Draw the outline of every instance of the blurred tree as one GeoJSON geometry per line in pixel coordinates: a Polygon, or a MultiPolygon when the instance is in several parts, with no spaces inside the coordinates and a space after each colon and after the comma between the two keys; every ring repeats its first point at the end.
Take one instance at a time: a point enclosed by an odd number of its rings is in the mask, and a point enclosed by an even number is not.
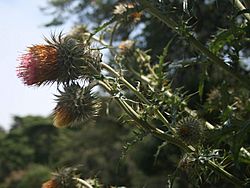
{"type": "Polygon", "coordinates": [[[41,187],[42,183],[46,181],[46,180],[50,178],[51,169],[48,168],[48,167],[41,165],[34,164],[30,163],[27,167],[26,169],[19,171],[13,171],[10,175],[5,181],[5,184],[1,186],[5,188],[18,188],[37,187],[41,187]]]}

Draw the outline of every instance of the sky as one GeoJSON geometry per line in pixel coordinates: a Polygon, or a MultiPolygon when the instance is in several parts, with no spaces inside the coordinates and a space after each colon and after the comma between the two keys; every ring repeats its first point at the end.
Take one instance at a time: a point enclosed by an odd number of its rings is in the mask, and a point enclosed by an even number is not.
{"type": "Polygon", "coordinates": [[[49,37],[51,33],[63,31],[64,33],[68,32],[70,28],[70,23],[66,26],[53,28],[46,28],[42,25],[50,21],[52,17],[41,12],[39,8],[46,4],[46,0],[0,0],[0,39],[1,43],[0,48],[0,66],[1,64],[0,73],[0,126],[7,130],[13,122],[13,116],[40,115],[45,116],[50,115],[53,109],[56,105],[54,101],[55,98],[53,94],[57,91],[54,86],[34,87],[29,87],[24,85],[16,75],[16,68],[19,64],[18,59],[21,54],[25,53],[26,47],[30,46],[34,44],[42,44],[44,36],[49,37]]]}

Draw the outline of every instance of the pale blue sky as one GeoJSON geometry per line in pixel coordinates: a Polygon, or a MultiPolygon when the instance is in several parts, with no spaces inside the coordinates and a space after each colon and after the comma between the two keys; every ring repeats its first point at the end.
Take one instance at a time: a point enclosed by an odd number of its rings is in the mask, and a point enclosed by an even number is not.
{"type": "Polygon", "coordinates": [[[0,35],[1,39],[0,52],[0,66],[1,64],[0,73],[0,86],[1,90],[0,101],[0,125],[7,129],[8,129],[12,122],[12,117],[15,115],[21,116],[30,115],[49,115],[54,107],[55,105],[53,93],[55,92],[55,88],[50,86],[42,87],[28,87],[23,85],[16,75],[16,68],[18,64],[17,60],[20,55],[25,52],[26,47],[35,44],[43,42],[43,36],[49,37],[51,32],[63,30],[65,32],[69,31],[70,25],[62,27],[52,28],[45,28],[41,26],[52,18],[44,15],[38,8],[46,3],[46,0],[0,0],[0,35]]]}

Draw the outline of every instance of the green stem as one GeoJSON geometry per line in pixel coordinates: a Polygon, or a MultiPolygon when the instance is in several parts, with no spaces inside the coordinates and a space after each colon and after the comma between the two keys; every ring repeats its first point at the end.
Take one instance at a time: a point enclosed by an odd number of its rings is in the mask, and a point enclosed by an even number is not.
{"type": "MultiPolygon", "coordinates": [[[[151,85],[150,81],[151,80],[146,77],[142,75],[141,75],[130,66],[128,64],[127,68],[141,81],[149,85],[151,85]]],[[[189,107],[184,107],[184,109],[187,113],[193,117],[197,118],[198,116],[198,115],[195,111],[188,108],[189,107]]],[[[214,129],[216,127],[214,126],[210,123],[206,121],[205,122],[205,126],[210,130],[214,129]]],[[[168,90],[165,91],[165,92],[168,97],[172,97],[174,95],[168,90]]],[[[184,101],[180,102],[185,106],[187,106],[187,105],[184,101]]]]}
{"type": "MultiPolygon", "coordinates": [[[[147,100],[141,92],[140,92],[132,85],[117,72],[111,67],[108,65],[104,63],[101,63],[101,66],[105,69],[111,73],[121,81],[126,87],[132,91],[141,101],[150,106],[152,106],[152,105],[148,99],[147,100]]],[[[170,131],[174,134],[176,134],[175,128],[174,130],[170,125],[168,121],[161,112],[157,109],[155,109],[155,112],[158,117],[170,131]]]]}
{"type": "Polygon", "coordinates": [[[219,66],[224,70],[230,75],[240,82],[244,87],[250,90],[250,88],[249,79],[248,79],[240,74],[236,72],[221,59],[214,54],[199,41],[195,38],[192,35],[192,34],[187,31],[186,30],[184,34],[183,31],[180,31],[177,23],[173,20],[164,15],[157,9],[153,6],[146,0],[138,0],[145,9],[152,15],[157,18],[169,27],[180,35],[185,37],[195,48],[206,56],[213,62],[219,66]]]}
{"type": "MultiPolygon", "coordinates": [[[[170,126],[168,122],[158,109],[157,111],[156,109],[156,113],[161,120],[165,123],[174,134],[174,135],[170,135],[165,133],[165,132],[160,129],[154,127],[147,122],[141,119],[139,115],[127,102],[117,97],[116,100],[119,104],[132,119],[135,120],[136,124],[142,129],[148,131],[154,136],[162,140],[167,141],[177,146],[187,152],[195,152],[196,150],[192,146],[188,146],[182,141],[175,136],[175,132],[170,126]]],[[[242,181],[226,171],[221,167],[216,164],[212,161],[208,160],[206,164],[211,170],[213,170],[218,173],[221,177],[223,177],[232,183],[237,186],[242,186],[245,184],[242,181]]],[[[149,101],[126,80],[117,72],[111,67],[104,63],[102,63],[101,66],[121,80],[127,87],[135,93],[138,98],[144,102],[149,105],[151,105],[149,101]]],[[[113,96],[114,92],[110,86],[110,84],[103,81],[99,80],[99,84],[102,86],[113,96]]],[[[93,67],[89,67],[95,70],[97,70],[93,67]]]]}
{"type": "Polygon", "coordinates": [[[244,187],[244,182],[234,176],[216,164],[213,161],[209,160],[208,160],[206,164],[210,169],[214,171],[218,174],[222,176],[222,177],[238,187],[244,187]]]}
{"type": "Polygon", "coordinates": [[[104,46],[105,47],[109,49],[112,54],[115,54],[116,51],[115,51],[114,47],[109,45],[108,43],[103,40],[102,40],[98,37],[95,36],[90,33],[87,33],[87,32],[83,34],[84,36],[89,37],[89,38],[94,40],[94,41],[98,42],[104,46]]]}
{"type": "Polygon", "coordinates": [[[114,26],[112,30],[110,39],[109,46],[112,46],[113,44],[114,35],[119,25],[119,22],[117,22],[114,26]]]}

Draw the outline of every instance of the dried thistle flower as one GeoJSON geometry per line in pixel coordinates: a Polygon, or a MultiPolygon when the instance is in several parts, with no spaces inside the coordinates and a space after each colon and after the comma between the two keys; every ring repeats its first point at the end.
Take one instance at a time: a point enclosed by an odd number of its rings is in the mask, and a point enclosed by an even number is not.
{"type": "Polygon", "coordinates": [[[200,144],[203,138],[204,134],[204,127],[202,123],[197,119],[191,117],[187,117],[185,118],[184,118],[177,123],[177,127],[176,128],[177,134],[182,140],[188,144],[195,145],[196,145],[200,144]]]}
{"type": "Polygon", "coordinates": [[[99,100],[95,97],[91,91],[90,87],[81,88],[78,84],[73,84],[69,86],[65,86],[64,91],[59,91],[61,95],[57,95],[57,105],[55,108],[53,113],[54,117],[54,125],[57,127],[67,127],[71,126],[75,124],[81,123],[98,115],[99,107],[100,109],[100,104],[99,100]]]}
{"type": "Polygon", "coordinates": [[[17,76],[23,80],[24,84],[29,85],[34,85],[39,86],[43,84],[58,82],[59,83],[68,83],[72,80],[75,80],[81,78],[90,78],[99,73],[100,69],[101,54],[96,50],[92,50],[89,45],[84,44],[80,43],[76,40],[71,37],[63,37],[60,33],[59,37],[53,36],[51,41],[46,39],[47,44],[43,45],[35,45],[28,48],[28,52],[20,57],[21,62],[17,69],[17,76]]]}
{"type": "Polygon", "coordinates": [[[116,16],[121,19],[121,22],[125,22],[126,23],[131,22],[135,22],[133,23],[140,21],[142,14],[142,13],[137,10],[136,9],[136,4],[134,3],[119,3],[119,4],[115,6],[113,13],[116,16]]]}

